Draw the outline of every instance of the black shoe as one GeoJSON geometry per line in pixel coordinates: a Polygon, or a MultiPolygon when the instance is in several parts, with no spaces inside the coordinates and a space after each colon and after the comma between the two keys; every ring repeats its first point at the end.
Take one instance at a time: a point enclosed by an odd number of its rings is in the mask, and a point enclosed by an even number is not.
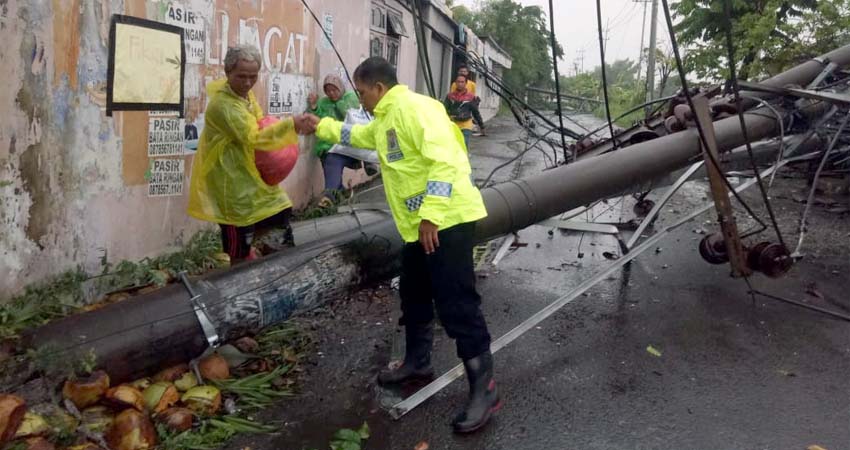
{"type": "Polygon", "coordinates": [[[452,422],[455,433],[470,433],[479,429],[487,423],[492,415],[503,406],[498,394],[493,376],[493,362],[491,353],[489,350],[476,357],[463,362],[470,387],[469,399],[463,411],[452,422]]]}
{"type": "Polygon", "coordinates": [[[431,365],[431,350],[433,342],[433,324],[425,325],[405,325],[405,335],[406,345],[404,362],[398,368],[381,371],[378,376],[378,383],[382,385],[394,385],[416,380],[428,380],[434,377],[434,371],[431,365]]]}
{"type": "Polygon", "coordinates": [[[367,175],[367,176],[372,176],[376,175],[379,171],[379,166],[373,163],[370,163],[364,162],[363,165],[364,170],[367,175]]]}

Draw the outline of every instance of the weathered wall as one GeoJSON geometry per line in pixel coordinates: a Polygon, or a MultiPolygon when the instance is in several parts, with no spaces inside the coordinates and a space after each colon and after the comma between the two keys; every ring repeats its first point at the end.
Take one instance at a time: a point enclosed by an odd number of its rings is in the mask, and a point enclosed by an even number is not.
{"type": "MultiPolygon", "coordinates": [[[[149,118],[148,112],[116,112],[112,118],[105,115],[108,34],[112,14],[124,14],[165,22],[176,22],[175,9],[193,13],[203,41],[199,63],[186,65],[186,123],[203,127],[204,84],[223,75],[222,55],[228,46],[240,41],[257,44],[266,62],[254,92],[266,109],[271,79],[278,74],[283,92],[291,97],[291,113],[304,111],[307,95],[327,72],[339,70],[339,62],[333,51],[320,44],[321,31],[298,0],[8,0],[0,2],[0,74],[6,85],[0,92],[0,220],[4,232],[0,236],[0,301],[20,291],[24,285],[79,265],[96,272],[105,252],[110,261],[138,258],[167,251],[207,225],[185,215],[192,153],[171,157],[187,161],[182,195],[150,197],[146,177],[151,162],[147,149],[149,118]]],[[[321,20],[326,13],[333,16],[333,38],[350,70],[368,55],[368,0],[313,0],[309,3],[321,20]]],[[[298,207],[305,204],[322,188],[321,167],[311,151],[312,138],[302,138],[298,165],[283,183],[298,207]]],[[[401,57],[411,66],[399,73],[403,82],[414,83],[416,49],[412,38],[402,38],[401,57]]]]}
{"type": "MultiPolygon", "coordinates": [[[[426,27],[423,34],[428,50],[428,55],[430,62],[436,97],[441,100],[448,92],[452,79],[452,69],[453,53],[451,47],[443,42],[443,40],[434,35],[434,30],[426,27]]],[[[451,13],[443,2],[424,2],[422,8],[422,19],[429,24],[445,38],[452,42],[455,34],[455,25],[451,18],[451,13]]],[[[424,73],[421,69],[416,71],[416,91],[428,95],[428,91],[424,73]]]]}

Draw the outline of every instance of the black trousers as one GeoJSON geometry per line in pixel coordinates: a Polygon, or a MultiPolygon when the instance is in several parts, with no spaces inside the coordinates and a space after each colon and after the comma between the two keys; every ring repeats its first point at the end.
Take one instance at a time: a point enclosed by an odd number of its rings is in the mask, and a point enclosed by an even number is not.
{"type": "Polygon", "coordinates": [[[480,297],[475,288],[475,278],[473,256],[475,222],[469,222],[440,231],[438,235],[440,245],[432,255],[426,255],[420,243],[407,243],[402,250],[402,267],[399,287],[400,291],[402,315],[400,322],[404,325],[425,325],[434,321],[434,309],[449,337],[455,339],[458,357],[465,361],[489,350],[491,339],[484,317],[480,308],[480,297]]]}

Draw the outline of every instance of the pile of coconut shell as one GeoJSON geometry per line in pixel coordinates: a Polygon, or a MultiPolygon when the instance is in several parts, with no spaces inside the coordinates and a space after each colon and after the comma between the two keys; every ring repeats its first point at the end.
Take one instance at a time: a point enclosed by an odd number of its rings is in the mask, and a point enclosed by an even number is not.
{"type": "Polygon", "coordinates": [[[227,379],[231,376],[228,361],[214,353],[200,360],[193,371],[186,363],[162,370],[152,377],[112,386],[108,374],[97,370],[87,377],[66,380],[62,387],[62,405],[42,404],[30,408],[23,399],[15,395],[0,394],[0,447],[31,450],[47,450],[59,448],[70,450],[142,450],[156,448],[158,435],[155,424],[160,424],[174,433],[189,430],[203,419],[213,417],[222,412],[222,393],[215,385],[200,383],[227,379]]]}

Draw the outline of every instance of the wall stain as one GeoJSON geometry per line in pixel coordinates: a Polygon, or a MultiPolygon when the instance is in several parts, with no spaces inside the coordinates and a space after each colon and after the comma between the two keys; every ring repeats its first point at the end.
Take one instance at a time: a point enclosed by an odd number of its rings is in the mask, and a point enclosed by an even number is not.
{"type": "Polygon", "coordinates": [[[52,196],[50,194],[49,178],[41,168],[39,157],[43,150],[41,143],[29,146],[20,156],[20,173],[24,188],[29,193],[31,200],[28,219],[25,230],[26,236],[42,250],[46,247],[42,240],[48,233],[51,220],[51,213],[53,209],[51,203],[52,196]]]}

